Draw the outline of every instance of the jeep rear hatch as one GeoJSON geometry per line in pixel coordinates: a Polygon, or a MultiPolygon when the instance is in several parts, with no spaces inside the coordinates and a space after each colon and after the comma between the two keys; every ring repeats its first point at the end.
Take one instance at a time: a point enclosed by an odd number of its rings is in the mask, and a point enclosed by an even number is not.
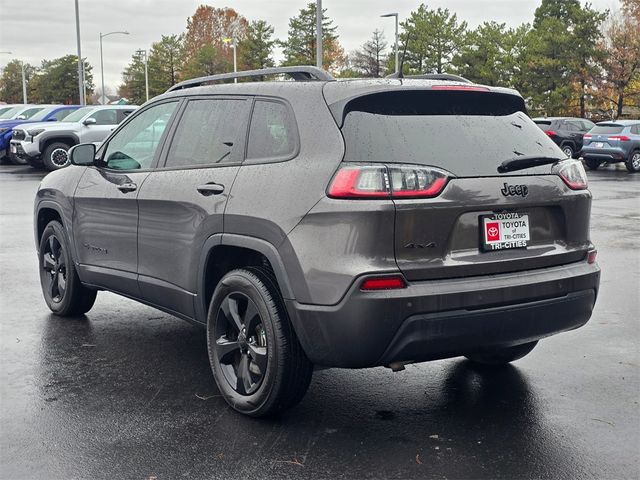
{"type": "Polygon", "coordinates": [[[373,93],[350,100],[343,108],[342,132],[345,142],[344,166],[335,176],[328,193],[335,198],[391,198],[396,206],[395,225],[395,251],[398,265],[408,281],[510,272],[569,263],[583,259],[590,245],[588,235],[590,196],[583,181],[582,168],[571,160],[559,163],[565,157],[558,147],[524,113],[524,104],[520,96],[489,91],[424,89],[373,93]],[[556,172],[563,168],[564,181],[556,172]],[[496,236],[486,236],[490,227],[496,236]]]}

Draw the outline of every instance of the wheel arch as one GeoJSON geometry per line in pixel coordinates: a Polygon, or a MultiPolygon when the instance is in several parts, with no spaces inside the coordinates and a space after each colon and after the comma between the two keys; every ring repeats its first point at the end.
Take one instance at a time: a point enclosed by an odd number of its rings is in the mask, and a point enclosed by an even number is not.
{"type": "Polygon", "coordinates": [[[39,246],[42,235],[47,224],[52,221],[55,220],[59,221],[66,230],[65,222],[57,204],[50,202],[42,202],[38,208],[35,221],[35,239],[36,247],[39,251],[39,246]]]}
{"type": "Polygon", "coordinates": [[[70,146],[73,146],[79,143],[79,138],[74,134],[70,133],[61,134],[51,135],[42,139],[41,144],[40,151],[43,155],[47,147],[53,143],[58,142],[66,143],[70,146]]]}
{"type": "Polygon", "coordinates": [[[262,266],[270,270],[274,275],[283,298],[288,299],[295,299],[284,265],[276,248],[267,241],[253,237],[231,234],[215,234],[207,239],[202,250],[199,263],[196,302],[195,308],[196,318],[199,322],[205,323],[210,300],[215,288],[224,274],[231,270],[248,266],[262,266]]]}

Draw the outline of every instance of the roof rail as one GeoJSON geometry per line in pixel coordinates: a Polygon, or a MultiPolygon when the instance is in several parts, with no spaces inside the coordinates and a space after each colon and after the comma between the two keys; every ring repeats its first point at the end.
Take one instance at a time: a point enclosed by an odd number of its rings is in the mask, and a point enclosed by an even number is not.
{"type": "Polygon", "coordinates": [[[395,78],[416,79],[439,80],[445,80],[461,82],[468,83],[472,83],[471,81],[463,77],[457,75],[444,73],[438,74],[422,74],[401,76],[395,73],[386,76],[386,78],[395,78]]]}
{"type": "Polygon", "coordinates": [[[335,80],[333,76],[324,70],[314,66],[290,66],[288,67],[280,67],[260,69],[213,75],[195,78],[181,82],[169,88],[167,92],[199,86],[212,82],[241,78],[283,74],[288,75],[296,81],[330,81],[335,80]]]}

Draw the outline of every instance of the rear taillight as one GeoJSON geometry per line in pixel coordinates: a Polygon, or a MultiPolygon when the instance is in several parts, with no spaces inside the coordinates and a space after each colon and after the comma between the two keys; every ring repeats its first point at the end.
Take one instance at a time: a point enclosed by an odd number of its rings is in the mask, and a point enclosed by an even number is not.
{"type": "Polygon", "coordinates": [[[333,177],[328,189],[328,196],[333,198],[354,199],[421,198],[432,198],[438,196],[442,191],[451,175],[447,172],[436,168],[413,165],[370,165],[344,164],[333,177]]]}
{"type": "Polygon", "coordinates": [[[608,139],[609,140],[630,141],[630,139],[628,136],[620,135],[613,135],[615,136],[609,136],[608,139]]]}
{"type": "Polygon", "coordinates": [[[543,133],[546,133],[549,137],[553,137],[558,135],[557,134],[555,131],[551,130],[547,130],[543,133]]]}
{"type": "Polygon", "coordinates": [[[590,134],[585,134],[583,137],[583,139],[591,139],[592,137],[592,135],[590,134]]]}
{"type": "Polygon", "coordinates": [[[577,160],[566,160],[558,163],[553,167],[553,173],[554,173],[560,176],[567,186],[573,190],[582,190],[587,189],[588,185],[587,175],[581,162],[577,160]]]}
{"type": "Polygon", "coordinates": [[[593,249],[595,250],[590,250],[587,255],[587,262],[588,264],[592,264],[596,262],[597,254],[597,250],[593,249]]]}
{"type": "Polygon", "coordinates": [[[378,277],[370,278],[364,280],[361,286],[361,291],[375,291],[380,290],[403,289],[407,287],[406,283],[404,279],[401,275],[393,275],[391,276],[378,277]]]}

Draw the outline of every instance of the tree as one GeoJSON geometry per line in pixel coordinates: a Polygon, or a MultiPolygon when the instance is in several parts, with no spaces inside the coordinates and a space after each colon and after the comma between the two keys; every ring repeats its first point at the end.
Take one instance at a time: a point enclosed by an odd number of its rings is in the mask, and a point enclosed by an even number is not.
{"type": "Polygon", "coordinates": [[[119,88],[118,92],[119,96],[126,98],[134,104],[140,105],[146,101],[145,69],[144,64],[144,53],[139,50],[133,54],[130,62],[123,72],[123,83],[119,88]]]}
{"type": "Polygon", "coordinates": [[[552,115],[585,113],[585,87],[596,73],[599,55],[597,47],[601,24],[606,15],[593,10],[589,5],[581,6],[579,0],[542,0],[541,5],[536,9],[533,26],[527,37],[527,47],[523,60],[528,72],[523,79],[522,89],[533,110],[552,115]]]}
{"type": "MultiPolygon", "coordinates": [[[[37,103],[50,103],[79,104],[78,77],[78,57],[75,55],[67,55],[51,60],[43,60],[40,68],[33,78],[30,85],[31,96],[30,100],[37,103]]],[[[91,97],[93,90],[93,84],[92,67],[86,60],[84,64],[86,88],[87,96],[91,97]]]]}
{"type": "Polygon", "coordinates": [[[164,92],[179,81],[178,76],[181,69],[183,42],[182,35],[173,35],[167,36],[163,35],[160,41],[153,43],[149,53],[148,65],[149,83],[149,94],[151,98],[164,92]]]}
{"type": "Polygon", "coordinates": [[[250,23],[246,31],[246,36],[238,45],[239,63],[242,69],[260,69],[272,67],[275,65],[274,61],[272,57],[274,46],[277,42],[272,37],[275,29],[263,20],[258,20],[250,23]]]}
{"type": "Polygon", "coordinates": [[[427,8],[425,4],[421,4],[417,10],[412,12],[407,20],[401,24],[404,31],[402,35],[402,42],[406,44],[406,51],[405,61],[409,66],[410,70],[419,73],[447,73],[453,58],[465,44],[467,25],[465,21],[458,23],[457,14],[451,14],[448,9],[442,9],[432,10],[427,8]]]}
{"type": "Polygon", "coordinates": [[[629,10],[621,14],[617,13],[611,16],[606,27],[602,47],[605,53],[604,69],[605,73],[603,85],[605,92],[609,88],[613,94],[612,100],[616,106],[616,117],[621,116],[624,105],[630,99],[636,106],[640,106],[640,34],[640,18],[633,16],[629,10]]]}
{"type": "Polygon", "coordinates": [[[376,29],[373,34],[371,39],[363,44],[361,49],[354,52],[350,55],[350,59],[351,68],[365,77],[382,77],[385,69],[384,65],[386,60],[384,52],[387,46],[383,32],[376,29]]]}
{"type": "MultiPolygon", "coordinates": [[[[316,65],[316,3],[308,3],[306,8],[302,8],[297,16],[290,18],[289,22],[288,39],[284,42],[280,42],[285,58],[283,65],[287,66],[306,65],[316,65]]],[[[335,71],[344,65],[345,59],[344,51],[338,42],[337,27],[333,25],[333,21],[326,16],[326,9],[322,9],[323,55],[322,63],[324,69],[335,71]]]]}
{"type": "Polygon", "coordinates": [[[229,73],[233,67],[232,63],[226,56],[221,53],[220,49],[210,44],[202,47],[184,68],[184,78],[193,78],[224,73],[229,73]]]}
{"type": "Polygon", "coordinates": [[[457,73],[472,81],[488,85],[517,87],[520,74],[521,57],[525,48],[524,40],[530,27],[526,24],[514,29],[507,29],[504,23],[500,24],[496,22],[485,22],[469,33],[466,43],[452,61],[457,73]]]}
{"type": "Polygon", "coordinates": [[[239,44],[244,40],[248,26],[247,20],[232,8],[217,8],[207,5],[200,5],[192,17],[187,20],[187,27],[184,38],[184,49],[185,63],[192,62],[204,46],[213,45],[218,55],[224,56],[227,61],[232,62],[233,51],[230,43],[225,43],[225,39],[234,37],[239,44]]]}
{"type": "MultiPolygon", "coordinates": [[[[22,76],[22,62],[16,59],[9,62],[5,67],[0,78],[0,99],[7,103],[22,103],[23,99],[22,76]]],[[[33,76],[35,72],[35,68],[29,64],[24,63],[25,77],[29,86],[29,81],[33,76]]]]}

